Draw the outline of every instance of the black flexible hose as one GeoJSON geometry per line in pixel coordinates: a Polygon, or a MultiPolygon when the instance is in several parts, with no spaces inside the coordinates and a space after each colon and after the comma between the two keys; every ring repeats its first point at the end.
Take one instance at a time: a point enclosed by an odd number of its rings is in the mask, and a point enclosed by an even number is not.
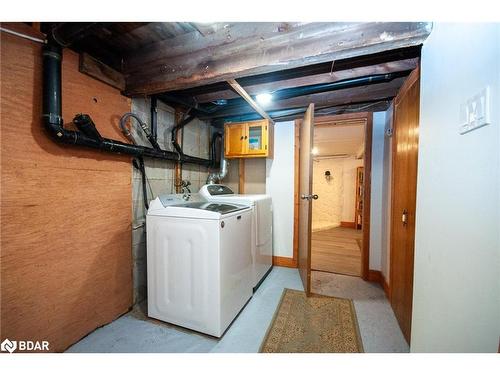
{"type": "Polygon", "coordinates": [[[145,134],[147,138],[154,148],[158,150],[162,150],[154,137],[149,130],[149,129],[146,123],[141,120],[140,117],[135,114],[131,112],[128,112],[123,115],[120,119],[120,129],[121,127],[123,133],[130,139],[131,135],[126,126],[126,122],[130,116],[131,117],[134,118],[139,124],[141,128],[145,134]]]}
{"type": "Polygon", "coordinates": [[[141,174],[142,185],[143,195],[143,199],[144,205],[147,211],[149,208],[148,199],[147,195],[146,176],[144,161],[142,157],[138,157],[137,159],[133,159],[133,164],[136,169],[138,169],[141,174]]]}

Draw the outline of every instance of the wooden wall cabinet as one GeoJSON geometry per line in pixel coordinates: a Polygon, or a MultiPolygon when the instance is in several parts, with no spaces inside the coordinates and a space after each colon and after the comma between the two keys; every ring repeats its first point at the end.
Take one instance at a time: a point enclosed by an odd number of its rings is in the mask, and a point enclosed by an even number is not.
{"type": "Polygon", "coordinates": [[[272,158],[273,152],[273,125],[266,119],[248,122],[228,123],[225,124],[225,157],[229,159],[234,158],[256,158],[260,157],[267,158],[272,158]]]}

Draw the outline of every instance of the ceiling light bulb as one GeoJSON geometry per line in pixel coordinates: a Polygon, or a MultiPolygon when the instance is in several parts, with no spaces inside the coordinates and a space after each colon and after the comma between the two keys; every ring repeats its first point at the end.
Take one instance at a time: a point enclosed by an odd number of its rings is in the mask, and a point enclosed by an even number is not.
{"type": "Polygon", "coordinates": [[[312,156],[313,155],[317,155],[319,151],[317,147],[313,147],[311,151],[312,156]]]}
{"type": "Polygon", "coordinates": [[[268,104],[272,101],[272,94],[268,93],[263,93],[256,95],[256,101],[263,105],[268,104]]]}

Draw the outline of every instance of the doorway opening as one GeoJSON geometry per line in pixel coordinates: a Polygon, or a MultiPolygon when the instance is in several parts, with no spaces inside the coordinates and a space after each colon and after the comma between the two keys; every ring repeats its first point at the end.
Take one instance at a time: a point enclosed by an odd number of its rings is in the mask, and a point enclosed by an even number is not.
{"type": "Polygon", "coordinates": [[[371,148],[372,117],[370,113],[317,117],[314,121],[314,133],[311,152],[312,162],[312,190],[316,199],[312,199],[311,232],[311,270],[360,277],[366,280],[368,276],[369,239],[371,148]]]}
{"type": "Polygon", "coordinates": [[[313,190],[319,197],[313,201],[312,208],[311,270],[336,273],[353,276],[361,276],[361,262],[363,218],[363,200],[365,135],[366,119],[353,119],[336,121],[315,126],[313,146],[313,190]]]}

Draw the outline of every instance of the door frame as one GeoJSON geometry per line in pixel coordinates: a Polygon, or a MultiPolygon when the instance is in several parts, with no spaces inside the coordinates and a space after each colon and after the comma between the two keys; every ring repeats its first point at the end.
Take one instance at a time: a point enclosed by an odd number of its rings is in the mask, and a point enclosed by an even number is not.
{"type": "MultiPolygon", "coordinates": [[[[372,146],[373,122],[373,112],[359,112],[353,113],[336,115],[320,116],[314,118],[314,126],[319,125],[325,125],[339,121],[352,120],[365,120],[365,139],[364,162],[364,182],[363,205],[363,236],[361,254],[361,278],[364,280],[370,280],[369,260],[370,238],[370,218],[371,196],[371,178],[372,146]]],[[[294,222],[293,257],[287,266],[298,267],[298,237],[299,233],[298,218],[299,192],[299,166],[298,162],[299,158],[298,150],[299,138],[299,131],[302,119],[296,119],[295,124],[294,170],[295,174],[294,185],[294,222]]]]}

